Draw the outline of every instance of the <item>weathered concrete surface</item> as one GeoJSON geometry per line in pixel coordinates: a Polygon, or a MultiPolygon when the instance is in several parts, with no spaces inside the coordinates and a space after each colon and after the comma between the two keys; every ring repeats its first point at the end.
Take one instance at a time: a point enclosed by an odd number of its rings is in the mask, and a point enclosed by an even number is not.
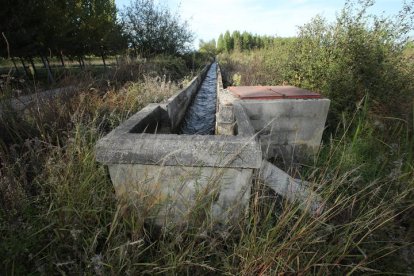
{"type": "Polygon", "coordinates": [[[235,100],[234,96],[229,92],[223,88],[222,76],[219,65],[217,68],[217,97],[216,120],[216,135],[234,135],[235,128],[236,124],[234,115],[233,104],[235,100]]]}
{"type": "Polygon", "coordinates": [[[234,137],[221,136],[159,134],[135,133],[121,132],[117,130],[98,141],[96,148],[97,152],[96,155],[97,161],[107,164],[138,164],[180,166],[247,168],[259,168],[261,163],[261,149],[257,142],[249,137],[232,136],[234,137]]]}
{"type": "Polygon", "coordinates": [[[322,213],[324,206],[322,199],[319,195],[311,190],[311,187],[307,187],[306,182],[292,178],[288,174],[267,161],[263,160],[262,166],[261,166],[259,174],[260,179],[262,179],[265,185],[269,187],[277,193],[292,202],[295,202],[299,204],[300,208],[311,213],[313,215],[318,215],[322,213]]]}
{"type": "Polygon", "coordinates": [[[250,120],[241,104],[237,102],[234,102],[232,112],[235,119],[235,125],[234,123],[235,130],[235,134],[242,137],[249,137],[251,141],[252,140],[257,140],[256,137],[257,136],[255,131],[252,125],[250,120]]]}
{"type": "Polygon", "coordinates": [[[207,216],[212,216],[213,220],[217,220],[225,223],[238,218],[248,204],[250,193],[250,183],[253,169],[245,169],[202,167],[172,166],[163,166],[132,164],[114,164],[109,166],[111,178],[114,184],[115,190],[118,197],[126,197],[131,202],[138,202],[155,220],[157,224],[166,225],[171,222],[190,221],[196,218],[203,219],[207,216]]]}
{"type": "Polygon", "coordinates": [[[266,157],[270,157],[281,156],[285,157],[294,156],[296,157],[316,153],[319,148],[330,103],[329,99],[282,99],[280,100],[242,100],[240,101],[250,119],[252,125],[259,134],[263,152],[266,157]]]}
{"type": "MultiPolygon", "coordinates": [[[[286,161],[305,158],[317,152],[319,148],[330,103],[329,99],[278,99],[254,100],[250,99],[242,100],[236,97],[230,92],[223,88],[220,70],[219,72],[217,90],[216,134],[223,135],[232,135],[236,134],[243,137],[249,137],[253,140],[259,138],[264,158],[280,157],[286,161]]],[[[259,172],[259,177],[263,180],[264,184],[289,201],[297,202],[302,209],[309,212],[313,215],[317,215],[321,213],[324,207],[321,197],[307,186],[305,181],[298,180],[291,177],[283,171],[264,159],[259,172]]]]}

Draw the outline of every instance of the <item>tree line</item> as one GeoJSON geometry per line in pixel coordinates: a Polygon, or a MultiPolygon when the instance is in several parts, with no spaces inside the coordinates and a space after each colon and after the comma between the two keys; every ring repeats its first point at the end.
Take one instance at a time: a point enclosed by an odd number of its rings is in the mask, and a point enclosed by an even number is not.
{"type": "Polygon", "coordinates": [[[20,56],[24,57],[50,54],[76,56],[91,54],[100,54],[102,48],[108,51],[116,51],[126,46],[126,40],[122,33],[121,26],[117,21],[114,0],[2,0],[3,4],[0,13],[0,30],[3,35],[2,44],[9,47],[1,47],[0,53],[2,57],[13,56],[20,56]]]}
{"type": "Polygon", "coordinates": [[[249,51],[249,50],[265,48],[273,47],[279,44],[287,43],[291,42],[295,40],[295,38],[283,38],[274,36],[262,35],[253,34],[246,31],[241,32],[236,30],[231,33],[227,30],[224,34],[222,32],[219,36],[217,42],[217,51],[220,52],[243,51],[249,51]]]}
{"type": "Polygon", "coordinates": [[[61,57],[63,66],[63,55],[73,58],[88,55],[116,54],[129,50],[138,55],[147,57],[161,53],[176,54],[184,53],[193,39],[192,33],[188,28],[187,22],[183,21],[178,14],[170,11],[167,7],[159,5],[153,0],[135,0],[119,13],[113,0],[0,0],[0,56],[4,58],[11,57],[20,57],[27,60],[34,56],[46,57],[51,56],[61,57]]]}

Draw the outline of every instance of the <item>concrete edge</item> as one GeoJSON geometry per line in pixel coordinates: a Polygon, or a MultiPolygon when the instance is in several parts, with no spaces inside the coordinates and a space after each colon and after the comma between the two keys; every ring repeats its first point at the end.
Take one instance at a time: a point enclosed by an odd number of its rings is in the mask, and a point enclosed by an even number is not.
{"type": "Polygon", "coordinates": [[[233,110],[238,132],[238,135],[245,137],[255,137],[256,140],[258,140],[257,136],[253,127],[250,122],[250,120],[247,115],[243,107],[240,103],[234,101],[233,106],[233,110]]]}
{"type": "Polygon", "coordinates": [[[152,103],[150,103],[139,111],[126,120],[117,127],[110,132],[106,137],[102,138],[103,139],[107,137],[111,137],[115,135],[116,134],[120,135],[130,133],[130,132],[138,123],[139,122],[147,117],[153,116],[151,115],[158,111],[157,110],[162,108],[160,104],[152,103]]]}
{"type": "Polygon", "coordinates": [[[293,178],[285,172],[269,162],[264,159],[262,165],[259,171],[259,178],[263,181],[265,185],[272,189],[273,191],[282,196],[291,202],[297,202],[302,210],[309,212],[311,215],[316,216],[320,215],[323,211],[325,206],[324,202],[321,196],[308,187],[304,181],[298,180],[293,178]]]}
{"type": "MultiPolygon", "coordinates": [[[[261,164],[262,154],[260,145],[254,134],[254,131],[242,106],[238,105],[235,114],[236,118],[232,123],[234,126],[235,120],[239,122],[238,131],[238,135],[188,135],[166,134],[131,133],[138,123],[144,120],[160,110],[166,110],[171,106],[171,102],[164,104],[149,104],[98,141],[96,145],[96,160],[105,164],[160,164],[172,166],[182,165],[185,166],[196,166],[242,168],[259,168],[261,164]]],[[[178,95],[190,87],[195,85],[200,76],[193,80],[187,88],[179,92],[171,98],[173,102],[178,95]]],[[[210,66],[203,68],[203,73],[206,74],[210,66]]]]}
{"type": "Polygon", "coordinates": [[[223,136],[187,135],[165,134],[147,134],[119,133],[119,134],[99,140],[96,146],[96,161],[106,164],[148,164],[159,165],[201,167],[199,166],[214,167],[243,168],[259,168],[261,164],[262,156],[260,145],[256,140],[245,137],[223,136]]]}

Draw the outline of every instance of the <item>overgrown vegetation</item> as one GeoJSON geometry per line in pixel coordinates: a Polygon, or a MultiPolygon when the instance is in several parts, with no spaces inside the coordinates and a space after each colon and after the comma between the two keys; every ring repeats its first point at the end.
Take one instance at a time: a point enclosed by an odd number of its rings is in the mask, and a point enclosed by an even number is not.
{"type": "Polygon", "coordinates": [[[189,42],[192,41],[193,35],[187,26],[189,24],[185,21],[182,21],[179,13],[173,13],[168,9],[156,3],[152,0],[136,0],[128,7],[126,7],[123,13],[123,20],[124,28],[128,36],[129,41],[132,45],[135,51],[138,49],[140,54],[144,56],[150,56],[158,54],[168,54],[173,55],[181,53],[182,54],[189,50],[189,42]]]}
{"type": "Polygon", "coordinates": [[[184,58],[191,52],[190,45],[193,39],[193,35],[186,21],[182,20],[179,14],[153,0],[134,0],[121,10],[117,10],[114,0],[76,0],[72,1],[42,0],[14,1],[4,0],[0,12],[0,74],[7,74],[14,77],[25,78],[26,83],[38,85],[39,81],[54,85],[58,78],[74,71],[85,70],[86,56],[92,57],[95,61],[101,59],[99,66],[94,66],[95,71],[101,73],[108,65],[108,56],[118,64],[118,56],[141,59],[159,55],[180,56],[184,58]],[[59,66],[52,66],[51,59],[58,60],[59,66]],[[79,64],[79,68],[70,67],[74,60],[79,64]]]}
{"type": "MultiPolygon", "coordinates": [[[[219,59],[225,72],[228,85],[294,85],[318,92],[332,100],[324,141],[325,145],[313,164],[308,164],[297,173],[305,177],[317,177],[316,183],[323,183],[324,189],[334,188],[332,202],[338,203],[338,195],[343,198],[364,196],[373,192],[368,198],[355,200],[347,206],[341,205],[329,223],[337,226],[347,222],[353,223],[353,231],[341,233],[344,248],[351,243],[352,258],[350,269],[343,267],[339,270],[366,272],[382,271],[412,273],[412,261],[407,256],[413,253],[414,232],[412,219],[414,200],[413,156],[414,66],[410,52],[411,43],[408,39],[409,32],[413,30],[413,6],[404,6],[400,14],[393,18],[386,18],[370,15],[368,11],[373,1],[360,1],[359,5],[349,0],[334,22],[329,22],[319,16],[300,28],[298,37],[293,39],[277,38],[273,40],[273,46],[246,52],[236,50],[220,54],[219,59]],[[373,256],[387,255],[377,262],[373,256]]],[[[340,266],[348,266],[347,256],[339,261],[327,261],[340,266]]]]}
{"type": "Polygon", "coordinates": [[[295,38],[282,38],[263,35],[252,34],[246,31],[241,32],[236,30],[231,33],[227,30],[224,34],[220,34],[217,41],[217,52],[224,52],[228,53],[234,51],[247,51],[272,47],[278,44],[280,40],[287,41],[294,39],[295,38]]]}
{"type": "Polygon", "coordinates": [[[406,6],[400,14],[393,19],[374,16],[369,14],[367,10],[373,3],[369,0],[362,5],[357,5],[350,0],[334,22],[330,23],[320,16],[315,17],[311,22],[300,27],[298,37],[293,39],[285,38],[275,38],[272,47],[243,53],[234,50],[230,55],[222,54],[220,59],[231,75],[229,80],[236,85],[267,85],[288,84],[309,89],[321,93],[332,100],[329,123],[329,127],[334,130],[344,116],[352,115],[361,100],[365,97],[369,97],[370,110],[381,116],[394,116],[406,120],[411,120],[410,115],[414,90],[412,77],[414,68],[413,62],[408,62],[404,50],[411,46],[407,42],[409,33],[413,28],[413,14],[411,6],[406,6]]]}
{"type": "Polygon", "coordinates": [[[226,71],[228,80],[234,84],[292,84],[318,91],[332,99],[331,116],[323,147],[314,161],[286,170],[309,181],[326,202],[325,212],[318,217],[311,217],[294,203],[290,203],[273,194],[258,182],[254,183],[249,214],[237,224],[224,227],[196,217],[187,225],[174,225],[164,231],[147,222],[151,215],[117,200],[105,166],[95,162],[94,147],[98,139],[149,102],[159,102],[168,97],[187,81],[193,58],[157,57],[145,63],[127,62],[100,79],[77,75],[79,92],[72,97],[48,102],[41,110],[31,109],[21,113],[14,112],[3,102],[0,124],[0,275],[61,273],[66,274],[229,274],[244,275],[285,273],[308,274],[329,274],[393,272],[413,273],[414,211],[413,191],[414,185],[413,91],[413,63],[406,60],[404,33],[397,21],[370,19],[366,12],[369,3],[355,11],[349,5],[333,24],[318,18],[302,28],[297,39],[275,39],[273,47],[220,55],[220,62],[226,71]]]}

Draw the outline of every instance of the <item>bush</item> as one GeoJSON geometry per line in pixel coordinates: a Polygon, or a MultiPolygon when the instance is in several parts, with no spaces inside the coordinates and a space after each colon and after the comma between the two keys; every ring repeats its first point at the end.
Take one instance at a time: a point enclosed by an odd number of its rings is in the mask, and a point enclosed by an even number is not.
{"type": "Polygon", "coordinates": [[[188,51],[189,45],[193,40],[193,35],[189,29],[186,21],[182,21],[179,14],[171,12],[167,7],[160,4],[153,0],[136,0],[131,2],[130,6],[126,7],[122,14],[122,18],[126,34],[131,45],[138,50],[140,54],[146,57],[150,57],[159,54],[165,54],[173,55],[182,54],[188,51]]]}
{"type": "MultiPolygon", "coordinates": [[[[238,53],[220,54],[220,62],[224,68],[232,74],[241,73],[240,85],[273,85],[290,84],[318,92],[331,99],[331,110],[328,120],[329,130],[334,131],[344,116],[348,118],[352,115],[361,101],[370,105],[370,112],[382,116],[393,116],[410,121],[414,94],[414,65],[409,55],[411,44],[407,42],[409,32],[412,28],[411,16],[412,6],[405,6],[398,16],[394,18],[387,18],[370,15],[367,9],[372,5],[372,1],[361,1],[360,6],[352,1],[348,1],[342,11],[337,17],[335,22],[329,23],[320,16],[315,17],[311,22],[299,28],[299,33],[296,39],[282,39],[272,47],[254,51],[244,54],[238,53]],[[370,101],[363,101],[367,96],[370,101]]],[[[232,75],[227,79],[231,83],[232,75]]]]}
{"type": "Polygon", "coordinates": [[[407,63],[404,57],[403,48],[407,38],[409,29],[405,28],[407,14],[403,12],[393,20],[388,18],[372,16],[367,13],[367,9],[372,5],[371,1],[363,1],[362,5],[354,8],[353,2],[349,0],[334,23],[328,24],[322,17],[316,17],[309,23],[300,28],[298,41],[292,51],[289,67],[289,82],[295,85],[319,92],[332,100],[331,109],[330,126],[334,128],[340,121],[343,114],[352,114],[356,109],[359,102],[369,94],[369,99],[368,103],[371,107],[371,112],[383,116],[394,116],[408,120],[414,95],[414,68],[413,63],[407,63]]]}

